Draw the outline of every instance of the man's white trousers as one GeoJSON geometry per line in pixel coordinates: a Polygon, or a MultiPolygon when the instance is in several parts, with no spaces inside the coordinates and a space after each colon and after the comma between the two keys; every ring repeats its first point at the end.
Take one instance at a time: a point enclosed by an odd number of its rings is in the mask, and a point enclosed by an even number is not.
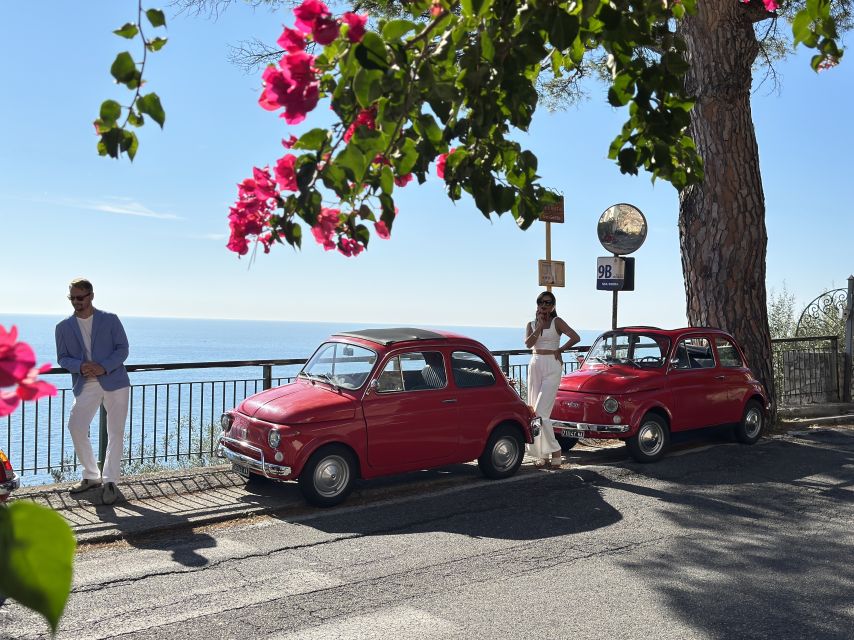
{"type": "Polygon", "coordinates": [[[83,468],[83,479],[100,480],[104,482],[117,482],[121,474],[121,463],[124,430],[128,412],[130,387],[126,387],[113,391],[105,391],[96,379],[86,382],[80,394],[76,396],[70,412],[68,426],[77,456],[83,468]],[[103,473],[99,470],[89,436],[89,427],[102,402],[106,410],[107,422],[107,445],[103,469],[103,473]]]}

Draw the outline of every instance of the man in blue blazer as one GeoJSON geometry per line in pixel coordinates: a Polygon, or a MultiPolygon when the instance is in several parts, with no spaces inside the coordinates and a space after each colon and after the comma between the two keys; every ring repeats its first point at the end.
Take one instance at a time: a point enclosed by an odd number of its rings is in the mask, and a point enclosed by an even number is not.
{"type": "Polygon", "coordinates": [[[103,485],[103,503],[112,505],[118,497],[117,482],[120,476],[124,429],[128,411],[130,383],[124,363],[129,353],[128,340],[119,318],[114,314],[95,309],[92,304],[94,296],[93,286],[88,280],[80,278],[70,282],[68,297],[74,308],[74,314],[57,324],[55,333],[58,364],[71,373],[74,398],[69,417],[68,426],[77,456],[83,468],[83,480],[69,490],[75,494],[103,485]],[[89,437],[90,425],[102,402],[107,413],[107,443],[103,472],[98,468],[89,437]]]}

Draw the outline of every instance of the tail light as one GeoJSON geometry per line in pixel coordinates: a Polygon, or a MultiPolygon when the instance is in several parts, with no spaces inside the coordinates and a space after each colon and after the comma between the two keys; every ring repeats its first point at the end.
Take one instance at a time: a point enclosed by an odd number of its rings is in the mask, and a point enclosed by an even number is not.
{"type": "Polygon", "coordinates": [[[0,449],[0,482],[4,482],[9,479],[13,476],[13,469],[11,463],[5,453],[0,449]]]}

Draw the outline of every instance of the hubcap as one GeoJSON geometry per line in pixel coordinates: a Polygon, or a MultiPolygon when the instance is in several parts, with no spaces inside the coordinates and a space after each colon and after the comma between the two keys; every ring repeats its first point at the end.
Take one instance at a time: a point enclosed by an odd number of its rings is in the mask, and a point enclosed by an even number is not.
{"type": "Polygon", "coordinates": [[[642,424],[638,436],[638,443],[639,447],[643,453],[649,456],[655,455],[660,451],[663,446],[664,441],[664,437],[661,426],[657,423],[653,422],[642,424]]]}
{"type": "Polygon", "coordinates": [[[513,467],[519,456],[520,451],[518,443],[513,437],[503,437],[497,441],[492,451],[492,460],[494,467],[500,471],[505,471],[513,467]]]}
{"type": "Polygon", "coordinates": [[[762,417],[759,411],[755,408],[751,408],[745,417],[744,422],[744,427],[746,435],[750,438],[755,437],[760,432],[762,424],[762,417]]]}
{"type": "Polygon", "coordinates": [[[350,473],[349,465],[341,456],[334,455],[325,458],[318,464],[314,472],[314,485],[318,493],[325,497],[333,497],[339,494],[347,485],[349,481],[350,473]]]}

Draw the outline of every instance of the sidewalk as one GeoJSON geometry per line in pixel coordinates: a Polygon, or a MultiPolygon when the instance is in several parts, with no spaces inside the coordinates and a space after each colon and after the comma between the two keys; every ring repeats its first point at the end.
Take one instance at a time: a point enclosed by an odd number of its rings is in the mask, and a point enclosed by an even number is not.
{"type": "MultiPolygon", "coordinates": [[[[66,519],[74,531],[79,544],[91,544],[147,536],[212,524],[219,522],[286,511],[291,515],[314,512],[314,508],[306,505],[296,483],[259,480],[247,486],[242,478],[231,471],[228,465],[127,476],[119,483],[120,497],[114,505],[102,505],[100,488],[72,496],[67,492],[73,483],[22,488],[14,494],[14,499],[27,499],[54,509],[66,519]]],[[[447,473],[448,469],[417,472],[372,481],[363,487],[358,483],[346,504],[352,506],[381,499],[401,497],[426,490],[433,491],[472,482],[481,477],[475,463],[453,466],[453,473],[447,473]]],[[[780,412],[780,419],[771,437],[786,437],[779,434],[792,430],[841,424],[854,428],[854,405],[827,405],[780,412]]],[[[626,460],[625,448],[606,446],[578,446],[569,452],[569,468],[591,464],[606,464],[626,460]]],[[[544,473],[526,460],[518,473],[544,473]]]]}

